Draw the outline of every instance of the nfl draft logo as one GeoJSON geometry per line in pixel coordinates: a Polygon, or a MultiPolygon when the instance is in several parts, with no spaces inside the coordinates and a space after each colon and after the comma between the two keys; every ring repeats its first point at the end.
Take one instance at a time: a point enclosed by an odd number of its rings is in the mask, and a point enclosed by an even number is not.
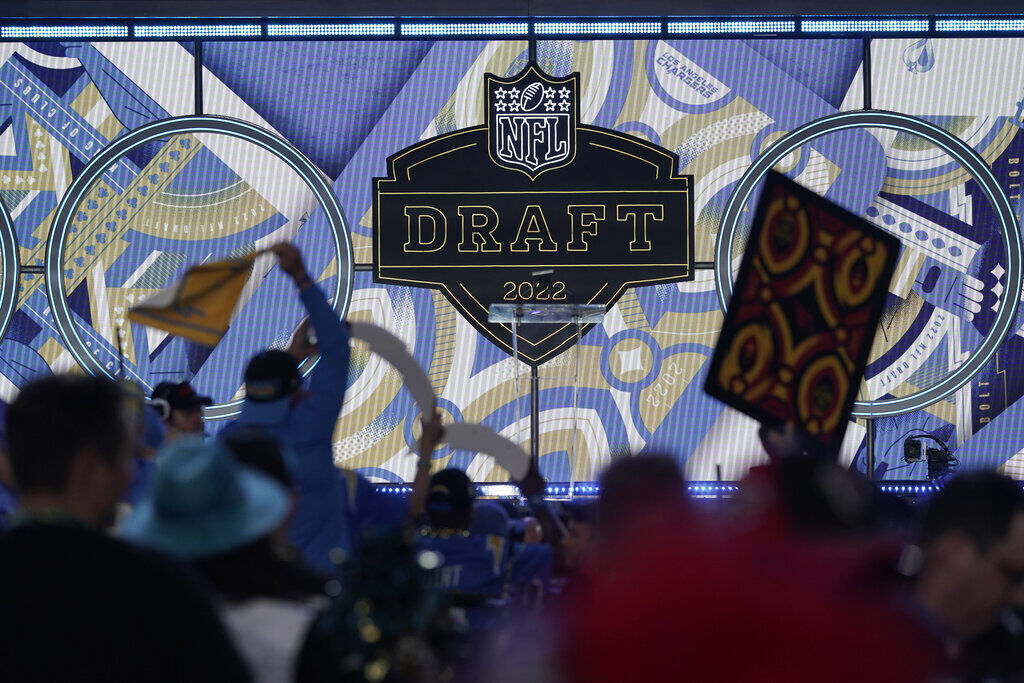
{"type": "Polygon", "coordinates": [[[488,341],[536,367],[577,343],[580,330],[570,323],[525,324],[515,332],[509,323],[489,322],[489,306],[494,303],[613,305],[629,287],[693,280],[693,222],[692,176],[678,176],[679,158],[675,153],[640,137],[579,122],[579,74],[555,79],[530,64],[510,79],[486,73],[480,91],[487,116],[484,123],[423,140],[388,156],[386,177],[374,179],[373,256],[375,282],[437,289],[488,341]],[[534,281],[531,271],[551,268],[551,282],[534,281]]]}
{"type": "Polygon", "coordinates": [[[569,165],[576,155],[576,143],[578,74],[573,74],[563,79],[552,79],[532,64],[512,78],[502,79],[488,73],[486,77],[487,126],[489,131],[489,153],[493,161],[500,166],[523,172],[533,181],[544,171],[569,165]]]}

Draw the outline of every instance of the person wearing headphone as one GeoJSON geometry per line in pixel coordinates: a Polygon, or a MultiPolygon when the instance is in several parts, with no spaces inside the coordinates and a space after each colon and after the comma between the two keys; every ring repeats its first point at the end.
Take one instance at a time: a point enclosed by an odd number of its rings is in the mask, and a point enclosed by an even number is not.
{"type": "Polygon", "coordinates": [[[211,397],[199,395],[187,381],[178,383],[170,382],[162,382],[156,386],[149,403],[159,410],[166,426],[166,442],[172,442],[184,436],[203,436],[202,408],[212,404],[211,397]]]}

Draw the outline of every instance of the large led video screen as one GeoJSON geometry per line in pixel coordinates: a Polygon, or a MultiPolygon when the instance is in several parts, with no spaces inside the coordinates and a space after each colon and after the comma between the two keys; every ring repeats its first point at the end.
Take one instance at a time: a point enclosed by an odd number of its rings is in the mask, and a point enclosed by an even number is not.
{"type": "MultiPolygon", "coordinates": [[[[692,279],[624,289],[601,322],[537,367],[539,411],[531,415],[530,368],[486,336],[438,289],[374,279],[374,179],[389,177],[388,157],[422,141],[487,124],[486,77],[513,79],[530,61],[527,41],[207,41],[196,51],[192,42],[0,43],[0,198],[13,223],[18,254],[4,254],[4,269],[22,264],[10,324],[0,348],[0,399],[41,373],[103,368],[149,386],[187,379],[219,405],[206,430],[220,430],[242,396],[242,371],[249,356],[265,347],[284,344],[304,314],[292,286],[270,259],[260,259],[224,340],[212,350],[126,321],[127,308],[174,281],[191,264],[251,253],[285,238],[299,243],[320,286],[348,318],[381,324],[405,341],[432,381],[445,420],[483,423],[528,447],[531,419],[538,421],[540,470],[552,481],[593,480],[612,457],[644,451],[676,457],[691,479],[738,479],[762,458],[754,422],[702,393],[705,373],[723,316],[722,284],[739,266],[759,184],[748,172],[759,159],[902,239],[904,245],[841,457],[850,466],[864,472],[869,418],[874,428],[876,477],[913,480],[926,476],[925,464],[903,462],[905,440],[922,434],[947,444],[964,468],[998,468],[1021,477],[1020,336],[1007,274],[1021,271],[984,184],[936,141],[894,127],[854,125],[824,131],[775,159],[776,143],[811,122],[870,104],[947,130],[983,156],[1016,211],[1019,201],[1021,105],[1021,40],[876,40],[871,43],[871,78],[865,79],[863,40],[830,39],[538,41],[536,66],[553,80],[578,74],[577,123],[653,144],[677,156],[677,175],[691,177],[692,279]],[[122,134],[154,122],[196,113],[246,120],[300,150],[332,183],[344,214],[343,226],[330,221],[310,183],[265,145],[218,132],[179,130],[127,150],[88,187],[64,224],[53,227],[60,200],[94,157],[122,134]],[[1005,336],[999,322],[1013,310],[1013,326],[1005,336]],[[964,65],[979,75],[964,89],[964,65]]],[[[414,475],[418,408],[393,369],[357,343],[335,438],[335,461],[382,482],[408,481],[414,475]]],[[[437,464],[462,467],[477,481],[504,481],[508,476],[487,456],[441,448],[437,464]]]]}

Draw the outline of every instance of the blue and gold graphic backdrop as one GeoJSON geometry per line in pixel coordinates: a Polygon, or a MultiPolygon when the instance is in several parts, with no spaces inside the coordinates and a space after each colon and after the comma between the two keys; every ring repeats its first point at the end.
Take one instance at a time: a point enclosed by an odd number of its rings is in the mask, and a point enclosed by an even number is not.
{"type": "MultiPolygon", "coordinates": [[[[483,74],[513,75],[527,63],[526,41],[259,41],[202,43],[202,84],[198,84],[193,42],[0,43],[0,198],[14,224],[21,270],[14,316],[0,348],[0,398],[7,400],[32,377],[79,367],[50,308],[42,269],[55,211],[65,191],[99,150],[123,133],[149,122],[198,112],[244,119],[282,136],[309,157],[333,183],[346,217],[356,270],[352,283],[339,280],[347,254],[339,251],[323,211],[304,181],[280,160],[249,142],[215,133],[180,133],[127,152],[90,189],[65,229],[59,288],[86,351],[114,372],[117,364],[115,330],[123,330],[126,374],[150,387],[163,380],[187,380],[222,404],[238,399],[245,360],[260,347],[284,344],[303,314],[290,284],[270,260],[260,261],[228,334],[213,351],[125,322],[126,308],[177,278],[189,264],[249,252],[285,238],[298,242],[324,291],[350,293],[349,318],[380,323],[405,340],[430,376],[446,419],[486,423],[512,439],[528,439],[528,370],[484,339],[435,291],[375,284],[365,267],[371,260],[371,178],[384,176],[386,156],[425,138],[484,123],[483,74]]],[[[714,279],[715,240],[729,195],[750,164],[787,133],[816,118],[864,106],[863,44],[861,40],[699,40],[540,41],[536,61],[554,77],[580,72],[580,122],[640,136],[677,153],[681,172],[694,175],[696,280],[629,291],[579,346],[580,393],[574,414],[572,382],[578,351],[572,348],[539,369],[541,471],[554,481],[592,479],[614,454],[643,451],[672,453],[693,479],[738,478],[760,458],[754,423],[703,394],[704,372],[722,320],[714,279]],[[571,473],[569,454],[575,439],[576,462],[571,473]]],[[[997,221],[977,183],[958,163],[927,140],[894,131],[854,129],[821,137],[786,156],[775,168],[903,239],[904,246],[859,401],[911,395],[936,384],[969,360],[988,331],[1005,287],[1006,260],[997,221]]],[[[1017,208],[1024,141],[1024,41],[1013,39],[873,40],[870,104],[926,119],[962,138],[989,162],[1017,208]]],[[[1023,477],[1024,319],[1020,319],[995,356],[970,383],[945,399],[904,415],[875,420],[878,477],[903,479],[924,478],[926,466],[902,464],[903,440],[923,431],[947,442],[966,469],[986,466],[1023,477]]],[[[381,481],[406,481],[414,475],[415,406],[394,370],[358,347],[335,434],[335,460],[381,481]]],[[[488,457],[440,449],[435,456],[484,482],[507,478],[488,457]]],[[[859,421],[847,429],[844,461],[863,471],[866,427],[859,421]]],[[[741,229],[733,249],[735,269],[746,240],[741,229]]]]}

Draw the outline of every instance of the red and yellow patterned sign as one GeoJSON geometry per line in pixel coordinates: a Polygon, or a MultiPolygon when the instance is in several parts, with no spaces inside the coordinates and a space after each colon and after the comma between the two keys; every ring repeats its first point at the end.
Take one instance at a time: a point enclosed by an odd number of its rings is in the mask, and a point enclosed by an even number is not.
{"type": "Polygon", "coordinates": [[[825,445],[838,447],[842,439],[899,252],[900,241],[863,220],[774,172],[766,181],[734,291],[704,387],[708,393],[766,424],[793,422],[825,445]]]}

